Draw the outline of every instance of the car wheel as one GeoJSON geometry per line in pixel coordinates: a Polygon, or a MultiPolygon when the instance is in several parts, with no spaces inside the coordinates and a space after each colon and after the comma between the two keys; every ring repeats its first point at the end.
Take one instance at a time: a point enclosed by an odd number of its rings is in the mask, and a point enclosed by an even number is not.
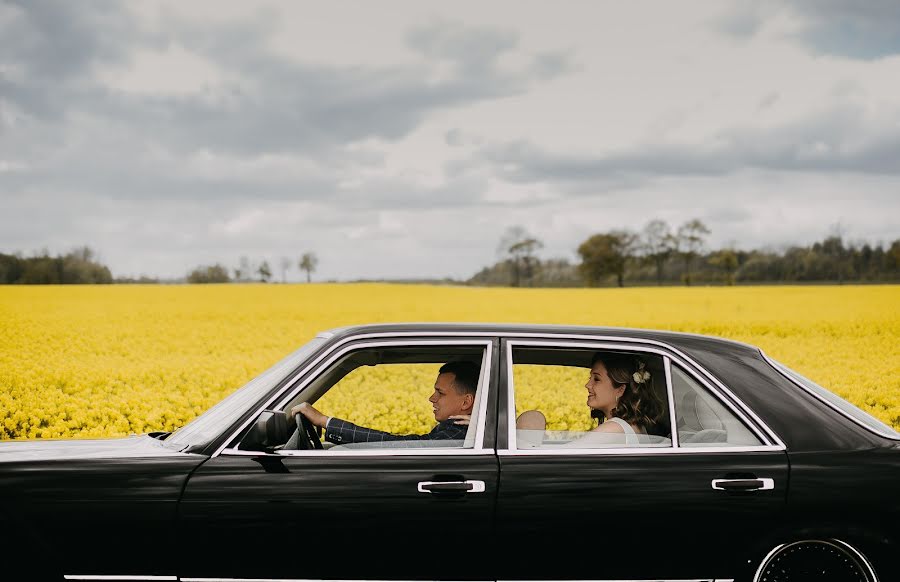
{"type": "Polygon", "coordinates": [[[753,582],[822,582],[826,581],[861,582],[879,582],[869,562],[858,550],[846,543],[836,539],[829,540],[803,540],[780,545],[773,549],[763,560],[753,578],[753,582]]]}

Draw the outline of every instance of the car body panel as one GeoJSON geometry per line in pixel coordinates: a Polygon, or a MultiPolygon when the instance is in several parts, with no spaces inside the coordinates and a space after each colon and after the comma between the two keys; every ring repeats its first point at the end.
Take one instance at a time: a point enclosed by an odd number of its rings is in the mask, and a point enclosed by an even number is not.
{"type": "Polygon", "coordinates": [[[93,574],[113,572],[120,574],[173,573],[178,568],[177,555],[170,552],[147,551],[175,531],[177,505],[190,472],[206,460],[206,456],[174,452],[160,446],[158,440],[145,436],[120,439],[10,442],[0,446],[2,512],[25,532],[30,543],[15,551],[24,551],[44,565],[53,562],[63,574],[93,574]]]}
{"type": "Polygon", "coordinates": [[[789,453],[791,468],[791,485],[786,513],[776,524],[784,537],[802,532],[829,536],[851,544],[857,548],[871,560],[882,581],[900,580],[900,540],[898,536],[900,509],[900,499],[897,495],[897,488],[900,483],[900,444],[890,447],[877,447],[862,451],[818,451],[789,453]]]}
{"type": "Polygon", "coordinates": [[[597,455],[502,455],[497,515],[498,546],[510,551],[500,551],[499,580],[543,580],[565,564],[565,578],[580,580],[641,580],[733,578],[734,564],[765,533],[784,510],[787,487],[787,464],[784,451],[743,453],[723,451],[718,453],[597,455]],[[739,494],[713,490],[710,481],[733,474],[750,474],[775,480],[775,490],[739,494]],[[515,548],[541,548],[525,561],[515,548]]]}
{"type": "Polygon", "coordinates": [[[498,476],[497,458],[491,453],[476,455],[352,456],[233,456],[224,454],[204,464],[190,479],[180,509],[180,543],[200,556],[215,557],[183,564],[183,576],[245,578],[376,580],[436,580],[435,565],[440,564],[440,579],[455,580],[485,579],[464,560],[447,559],[446,552],[457,552],[474,531],[486,539],[491,537],[498,476]],[[482,480],[485,491],[446,498],[418,491],[418,482],[482,480]],[[322,547],[349,549],[347,560],[325,555],[322,547]]]}

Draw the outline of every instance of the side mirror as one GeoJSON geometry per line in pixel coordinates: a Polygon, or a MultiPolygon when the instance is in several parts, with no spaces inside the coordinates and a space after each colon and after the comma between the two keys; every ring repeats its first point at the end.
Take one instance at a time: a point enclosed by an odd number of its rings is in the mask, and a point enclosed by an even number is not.
{"type": "Polygon", "coordinates": [[[250,427],[241,442],[240,448],[244,450],[254,450],[263,451],[286,443],[290,435],[291,425],[286,414],[282,411],[272,410],[264,410],[250,427]]]}

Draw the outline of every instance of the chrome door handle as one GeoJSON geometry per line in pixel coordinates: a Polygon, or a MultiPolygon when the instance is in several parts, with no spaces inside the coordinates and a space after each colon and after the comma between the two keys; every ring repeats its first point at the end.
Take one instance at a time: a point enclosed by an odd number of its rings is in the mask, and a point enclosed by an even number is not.
{"type": "Polygon", "coordinates": [[[733,492],[746,492],[762,490],[774,490],[774,479],[770,478],[747,478],[745,479],[713,479],[711,483],[712,489],[733,492]]]}
{"type": "Polygon", "coordinates": [[[481,493],[485,491],[485,485],[483,481],[475,480],[469,480],[465,481],[424,481],[418,483],[418,492],[423,493],[481,493]]]}

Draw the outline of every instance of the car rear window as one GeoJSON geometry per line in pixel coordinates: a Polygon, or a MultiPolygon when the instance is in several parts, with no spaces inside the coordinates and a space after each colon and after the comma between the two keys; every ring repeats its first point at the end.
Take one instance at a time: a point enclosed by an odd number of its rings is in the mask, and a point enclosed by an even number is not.
{"type": "Polygon", "coordinates": [[[766,357],[775,368],[789,379],[833,408],[858,424],[879,435],[894,440],[900,440],[900,434],[890,426],[816,383],[784,365],[766,356],[766,357]]]}

